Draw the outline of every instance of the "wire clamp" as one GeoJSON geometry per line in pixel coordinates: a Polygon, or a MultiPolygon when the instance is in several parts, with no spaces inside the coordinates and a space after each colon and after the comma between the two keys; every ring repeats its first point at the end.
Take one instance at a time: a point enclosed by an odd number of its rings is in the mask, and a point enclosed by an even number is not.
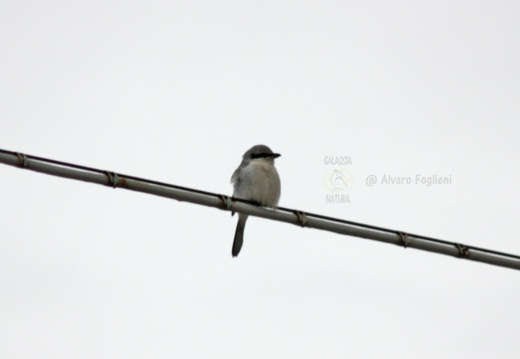
{"type": "Polygon", "coordinates": [[[231,210],[232,205],[232,201],[230,197],[225,195],[219,194],[218,196],[221,201],[222,201],[226,208],[226,210],[231,210]]]}
{"type": "Polygon", "coordinates": [[[307,217],[305,213],[305,212],[300,211],[296,210],[293,212],[296,214],[298,222],[300,223],[298,223],[301,227],[305,227],[307,223],[307,217]]]}
{"type": "Polygon", "coordinates": [[[463,244],[455,243],[456,246],[459,252],[460,257],[468,257],[469,255],[469,248],[463,244]]]}
{"type": "Polygon", "coordinates": [[[117,174],[115,172],[105,171],[104,170],[104,174],[108,177],[109,183],[108,181],[108,185],[111,185],[114,189],[118,186],[119,182],[119,178],[117,174]]]}
{"type": "Polygon", "coordinates": [[[407,233],[398,231],[397,234],[399,235],[401,243],[405,249],[406,248],[410,245],[410,242],[409,237],[407,233]]]}
{"type": "Polygon", "coordinates": [[[26,155],[22,153],[18,153],[18,151],[16,154],[18,157],[20,161],[20,166],[23,167],[28,167],[28,159],[26,155]]]}

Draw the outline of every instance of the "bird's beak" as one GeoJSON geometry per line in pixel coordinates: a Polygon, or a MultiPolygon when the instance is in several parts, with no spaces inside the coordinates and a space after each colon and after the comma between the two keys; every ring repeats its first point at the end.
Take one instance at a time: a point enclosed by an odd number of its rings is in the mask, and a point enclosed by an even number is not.
{"type": "Polygon", "coordinates": [[[272,156],[273,158],[277,158],[281,156],[281,154],[275,153],[273,153],[272,156]]]}

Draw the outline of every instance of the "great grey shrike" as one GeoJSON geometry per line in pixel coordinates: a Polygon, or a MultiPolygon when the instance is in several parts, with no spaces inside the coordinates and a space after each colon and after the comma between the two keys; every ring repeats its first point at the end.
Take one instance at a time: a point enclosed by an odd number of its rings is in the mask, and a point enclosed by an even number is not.
{"type": "MultiPolygon", "coordinates": [[[[243,156],[242,162],[232,175],[231,182],[234,187],[233,197],[256,202],[263,207],[276,208],[280,198],[281,190],[280,178],[274,164],[274,159],[280,157],[280,154],[275,153],[268,147],[264,145],[256,145],[247,151],[243,156]]],[[[232,257],[238,256],[243,243],[243,236],[245,225],[248,215],[239,213],[239,216],[232,248],[232,257]]]]}

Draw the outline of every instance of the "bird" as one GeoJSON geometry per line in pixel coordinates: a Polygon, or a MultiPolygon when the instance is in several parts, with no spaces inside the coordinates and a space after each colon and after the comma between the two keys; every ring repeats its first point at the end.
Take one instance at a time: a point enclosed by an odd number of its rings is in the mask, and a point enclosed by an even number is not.
{"type": "MultiPolygon", "coordinates": [[[[281,185],[279,175],[274,165],[274,160],[282,155],[275,153],[266,145],[255,145],[243,154],[242,161],[231,177],[231,182],[234,188],[233,197],[254,202],[261,206],[276,209],[281,195],[281,185]]],[[[243,244],[243,237],[245,225],[248,215],[239,212],[237,225],[232,248],[232,257],[237,257],[243,244]]]]}

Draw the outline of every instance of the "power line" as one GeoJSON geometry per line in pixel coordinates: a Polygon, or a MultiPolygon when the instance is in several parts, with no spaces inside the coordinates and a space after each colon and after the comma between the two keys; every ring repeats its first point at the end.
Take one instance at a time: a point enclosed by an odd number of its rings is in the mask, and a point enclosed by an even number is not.
{"type": "Polygon", "coordinates": [[[32,170],[38,172],[61,177],[95,183],[116,188],[121,188],[217,208],[223,210],[238,212],[264,218],[337,233],[393,244],[407,248],[413,248],[514,269],[520,270],[520,256],[495,251],[437,239],[433,238],[345,220],[280,207],[275,211],[256,206],[250,202],[222,195],[126,175],[24,154],[0,149],[0,163],[32,170]]]}

